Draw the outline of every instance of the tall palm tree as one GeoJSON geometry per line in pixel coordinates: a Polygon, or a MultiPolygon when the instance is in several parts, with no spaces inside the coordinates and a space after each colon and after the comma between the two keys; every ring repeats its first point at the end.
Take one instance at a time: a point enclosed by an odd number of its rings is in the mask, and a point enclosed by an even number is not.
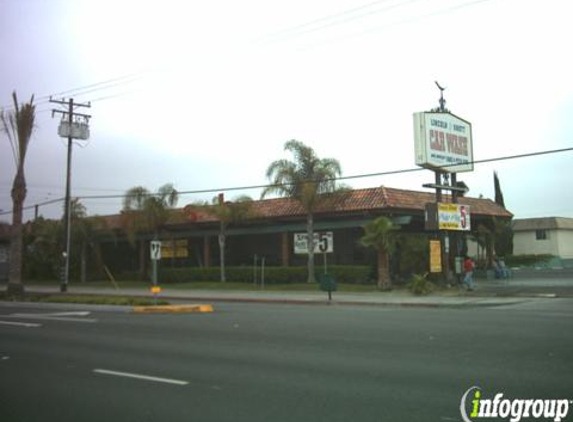
{"type": "Polygon", "coordinates": [[[0,128],[7,136],[11,145],[16,167],[16,174],[11,192],[13,203],[12,232],[10,248],[10,261],[8,293],[23,293],[24,289],[22,278],[22,229],[23,207],[27,191],[24,170],[25,159],[29,143],[35,127],[35,109],[33,94],[29,102],[19,105],[15,90],[12,95],[15,110],[7,112],[3,110],[0,114],[0,128]]]}
{"type": "MultiPolygon", "coordinates": [[[[123,225],[130,243],[135,244],[137,234],[144,232],[152,232],[157,239],[159,233],[159,229],[169,220],[170,214],[170,209],[176,206],[178,199],[178,193],[172,184],[165,184],[158,189],[157,193],[152,193],[144,187],[139,186],[129,189],[126,193],[123,203],[123,225]]],[[[146,263],[145,252],[148,250],[145,240],[140,240],[140,267],[141,275],[144,276],[146,271],[146,263]]]]}
{"type": "Polygon", "coordinates": [[[342,174],[340,163],[336,159],[328,158],[320,159],[312,148],[297,140],[290,140],[284,144],[285,151],[292,152],[294,160],[280,159],[271,163],[267,170],[266,175],[272,184],[262,192],[262,197],[274,193],[295,199],[304,207],[307,217],[308,278],[308,283],[315,282],[314,265],[314,213],[317,208],[325,199],[323,194],[332,193],[337,190],[336,178],[342,174]]]}
{"type": "Polygon", "coordinates": [[[377,259],[378,269],[378,288],[386,290],[391,288],[391,281],[389,273],[389,255],[393,248],[394,244],[394,232],[398,229],[387,217],[380,217],[367,224],[364,228],[365,234],[360,240],[361,244],[367,247],[374,247],[378,253],[377,259]]]}

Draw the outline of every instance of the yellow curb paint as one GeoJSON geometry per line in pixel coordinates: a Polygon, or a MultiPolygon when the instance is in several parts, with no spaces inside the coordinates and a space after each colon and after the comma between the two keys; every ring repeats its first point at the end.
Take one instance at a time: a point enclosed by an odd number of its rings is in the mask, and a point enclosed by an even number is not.
{"type": "Polygon", "coordinates": [[[198,305],[172,305],[150,306],[139,306],[133,307],[133,312],[136,313],[209,313],[214,311],[213,305],[196,304],[198,305]]]}

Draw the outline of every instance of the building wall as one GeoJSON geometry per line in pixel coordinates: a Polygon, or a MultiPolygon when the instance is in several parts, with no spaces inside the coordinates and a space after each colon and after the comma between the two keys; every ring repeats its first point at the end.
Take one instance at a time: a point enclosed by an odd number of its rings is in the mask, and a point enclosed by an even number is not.
{"type": "Polygon", "coordinates": [[[4,244],[0,242],[0,281],[4,281],[8,280],[9,264],[9,243],[4,244]]]}
{"type": "Polygon", "coordinates": [[[556,232],[559,255],[562,259],[573,259],[573,230],[560,230],[556,232]]]}
{"type": "Polygon", "coordinates": [[[530,231],[520,231],[514,233],[514,255],[529,254],[550,254],[560,256],[559,240],[561,231],[555,230],[546,230],[547,238],[545,239],[537,239],[535,230],[530,231]]]}

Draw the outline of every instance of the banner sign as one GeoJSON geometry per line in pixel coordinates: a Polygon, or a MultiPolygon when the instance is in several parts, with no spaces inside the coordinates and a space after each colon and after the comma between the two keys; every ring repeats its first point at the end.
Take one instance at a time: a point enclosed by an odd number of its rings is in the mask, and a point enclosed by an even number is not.
{"type": "Polygon", "coordinates": [[[425,220],[425,230],[442,230],[465,231],[471,231],[471,226],[470,207],[467,205],[448,203],[427,203],[425,207],[426,211],[425,220]]]}
{"type": "Polygon", "coordinates": [[[439,273],[442,271],[441,258],[441,245],[439,240],[430,240],[430,273],[439,273]]]}
{"type": "Polygon", "coordinates": [[[438,220],[439,230],[471,231],[471,228],[469,206],[457,204],[448,204],[440,203],[438,206],[438,220]]]}
{"type": "Polygon", "coordinates": [[[161,258],[188,258],[188,243],[187,239],[180,239],[182,240],[167,241],[163,241],[161,247],[161,258]]]}
{"type": "Polygon", "coordinates": [[[464,172],[473,171],[473,148],[471,123],[464,120],[450,113],[426,112],[414,113],[414,129],[415,145],[416,165],[430,169],[439,169],[445,172],[464,172]]]}
{"type": "MultiPolygon", "coordinates": [[[[314,253],[333,253],[333,232],[314,232],[314,253]]],[[[294,254],[308,254],[307,241],[308,238],[307,233],[294,233],[294,254]]]]}

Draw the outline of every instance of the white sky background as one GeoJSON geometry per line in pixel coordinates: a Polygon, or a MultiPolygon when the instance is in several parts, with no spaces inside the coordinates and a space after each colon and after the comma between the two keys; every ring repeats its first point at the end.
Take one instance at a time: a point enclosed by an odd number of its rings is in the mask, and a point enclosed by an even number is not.
{"type": "MultiPolygon", "coordinates": [[[[93,101],[91,109],[77,109],[92,115],[90,140],[85,148],[73,147],[73,195],[120,194],[139,184],[153,190],[170,181],[181,191],[265,184],[265,170],[273,160],[285,157],[284,142],[295,137],[313,147],[319,156],[336,158],[341,162],[345,176],[415,168],[412,113],[437,107],[439,95],[435,80],[446,86],[447,108],[473,124],[475,160],[539,151],[573,147],[573,61],[570,57],[572,34],[570,5],[565,1],[481,0],[386,0],[369,2],[342,0],[237,1],[0,0],[0,105],[11,105],[11,91],[16,89],[22,102],[35,92],[37,100],[37,127],[27,158],[28,205],[64,196],[66,153],[65,143],[57,134],[58,118],[51,119],[51,105],[42,97],[128,75],[132,77],[71,94],[77,101],[93,101]]],[[[458,175],[471,188],[469,195],[494,198],[493,170],[499,173],[506,204],[516,217],[573,216],[573,180],[570,176],[573,152],[478,165],[473,172],[458,175]]],[[[433,172],[423,171],[413,174],[357,179],[345,182],[356,188],[382,185],[423,191],[422,183],[433,182],[433,172]]],[[[0,139],[0,209],[11,210],[10,190],[15,169],[9,144],[3,135],[0,139]]],[[[121,200],[85,199],[89,214],[118,213],[121,200]]],[[[62,203],[39,208],[42,215],[55,218],[62,214],[62,203]]],[[[178,205],[214,197],[216,193],[183,196],[178,205]]],[[[260,190],[226,193],[229,199],[243,192],[258,199],[260,190]]]]}

